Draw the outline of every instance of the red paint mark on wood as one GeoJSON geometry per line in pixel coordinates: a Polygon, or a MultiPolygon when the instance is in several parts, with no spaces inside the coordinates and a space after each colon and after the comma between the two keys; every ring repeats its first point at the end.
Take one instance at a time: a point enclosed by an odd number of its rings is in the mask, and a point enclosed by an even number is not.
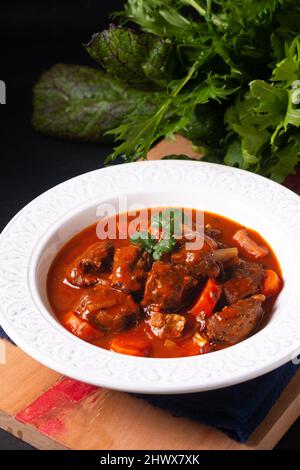
{"type": "Polygon", "coordinates": [[[67,378],[63,378],[27,407],[16,415],[16,419],[24,423],[34,425],[41,432],[49,436],[53,436],[59,432],[63,431],[64,427],[63,418],[65,411],[75,406],[83,400],[98,391],[98,387],[90,385],[67,378]]]}
{"type": "Polygon", "coordinates": [[[48,436],[54,436],[63,431],[64,429],[64,424],[62,420],[58,418],[52,418],[54,419],[50,419],[47,421],[41,422],[38,428],[40,432],[48,436]]]}
{"type": "Polygon", "coordinates": [[[77,402],[88,396],[92,393],[98,390],[98,387],[81,382],[69,378],[65,378],[56,384],[51,390],[55,390],[58,392],[64,394],[68,398],[73,401],[77,402]]]}

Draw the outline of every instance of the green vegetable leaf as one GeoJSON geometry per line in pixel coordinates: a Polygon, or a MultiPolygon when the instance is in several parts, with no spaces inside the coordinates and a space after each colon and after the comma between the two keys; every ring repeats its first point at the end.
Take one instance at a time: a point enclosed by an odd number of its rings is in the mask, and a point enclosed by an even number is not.
{"type": "Polygon", "coordinates": [[[279,181],[298,164],[298,135],[300,128],[300,4],[298,0],[126,0],[124,10],[115,15],[121,25],[94,35],[86,49],[106,71],[101,73],[86,67],[60,65],[46,73],[34,88],[34,126],[42,132],[70,138],[91,141],[114,140],[114,150],[107,162],[121,156],[126,162],[145,158],[151,147],[165,137],[170,138],[179,133],[189,138],[207,161],[236,166],[265,175],[279,181]],[[128,22],[133,25],[132,30],[126,26],[128,22]]]}
{"type": "Polygon", "coordinates": [[[34,87],[33,94],[33,104],[34,108],[32,122],[35,129],[46,134],[76,140],[95,142],[111,141],[111,136],[105,135],[107,131],[119,125],[129,112],[134,111],[138,114],[143,114],[154,109],[155,96],[131,89],[101,72],[89,67],[73,65],[58,64],[44,73],[34,87]]]}
{"type": "Polygon", "coordinates": [[[211,99],[218,101],[227,97],[235,92],[237,88],[232,88],[227,85],[226,77],[222,79],[209,75],[201,84],[191,91],[183,92],[183,88],[196,76],[199,65],[196,61],[183,79],[172,82],[168,94],[161,94],[162,101],[156,112],[143,118],[136,119],[136,116],[134,112],[127,117],[127,122],[109,132],[115,135],[115,141],[123,141],[119,146],[115,148],[113,154],[108,157],[108,161],[113,160],[122,154],[127,160],[134,161],[141,158],[146,158],[147,154],[151,147],[160,137],[165,136],[170,138],[176,133],[180,132],[185,133],[194,115],[198,105],[206,103],[211,99]]]}
{"type": "Polygon", "coordinates": [[[216,1],[184,0],[147,0],[127,0],[125,7],[125,12],[124,17],[137,24],[144,30],[162,36],[181,38],[189,38],[199,25],[201,19],[205,20],[212,23],[216,27],[226,31],[233,29],[241,31],[241,27],[248,27],[254,24],[262,24],[269,21],[271,15],[281,1],[275,0],[262,0],[258,1],[248,0],[220,0],[216,1]]]}
{"type": "Polygon", "coordinates": [[[288,103],[288,95],[287,91],[261,80],[255,80],[249,84],[249,92],[246,92],[242,98],[238,97],[233,107],[228,109],[225,116],[226,121],[232,129],[235,124],[239,124],[243,123],[256,126],[259,131],[264,130],[271,126],[276,127],[284,118],[288,103]]]}
{"type": "Polygon", "coordinates": [[[227,150],[226,157],[225,155],[224,161],[227,165],[232,166],[236,166],[242,168],[243,168],[244,164],[244,160],[242,151],[241,147],[241,143],[239,140],[235,140],[232,144],[230,144],[227,150]]]}
{"type": "Polygon", "coordinates": [[[135,232],[130,239],[132,243],[137,245],[148,253],[152,255],[156,242],[156,240],[151,238],[148,232],[135,232]]]}
{"type": "MultiPolygon", "coordinates": [[[[289,90],[279,84],[274,85],[260,80],[256,80],[250,83],[249,91],[242,97],[238,98],[233,106],[226,111],[225,119],[229,129],[239,135],[239,139],[229,145],[225,158],[225,163],[260,172],[265,174],[269,165],[269,174],[275,178],[276,173],[283,174],[282,165],[290,169],[294,167],[297,161],[296,157],[290,159],[290,165],[287,165],[286,158],[291,155],[292,144],[287,145],[286,149],[281,146],[287,139],[284,133],[293,132],[293,128],[300,127],[300,112],[299,105],[295,104],[295,99],[299,94],[296,89],[289,90]],[[278,161],[273,172],[274,160],[278,161]]],[[[276,179],[280,178],[277,174],[276,179]]]]}
{"type": "Polygon", "coordinates": [[[89,43],[85,46],[90,55],[113,77],[117,78],[133,87],[137,88],[166,87],[166,80],[170,79],[174,67],[173,52],[173,47],[170,42],[165,41],[154,35],[147,33],[138,33],[128,28],[118,27],[111,25],[109,29],[94,35],[89,43]]]}
{"type": "Polygon", "coordinates": [[[171,252],[176,245],[176,239],[173,237],[169,237],[171,238],[162,239],[154,246],[153,253],[152,255],[154,260],[159,260],[165,254],[171,252]]]}
{"type": "Polygon", "coordinates": [[[279,150],[272,156],[277,160],[276,163],[271,166],[270,170],[268,170],[266,176],[270,177],[274,180],[280,183],[290,174],[295,172],[295,168],[300,162],[300,133],[296,132],[288,141],[288,144],[280,150],[279,150]]]}
{"type": "Polygon", "coordinates": [[[270,134],[267,130],[263,131],[257,132],[257,129],[253,126],[249,124],[241,124],[243,125],[236,124],[233,129],[238,133],[241,138],[241,149],[243,160],[243,168],[247,169],[255,167],[259,164],[259,155],[263,148],[270,140],[270,134]]]}
{"type": "Polygon", "coordinates": [[[299,104],[300,98],[300,84],[299,82],[298,88],[292,89],[288,91],[288,98],[289,96],[288,105],[284,121],[284,128],[287,129],[287,126],[290,124],[294,126],[300,127],[300,108],[299,104]]]}
{"type": "Polygon", "coordinates": [[[137,245],[148,253],[152,256],[154,260],[159,260],[165,254],[171,252],[176,245],[176,240],[174,236],[170,236],[157,240],[151,237],[149,233],[140,232],[136,232],[130,239],[132,243],[137,245]]]}
{"type": "Polygon", "coordinates": [[[161,37],[165,37],[172,38],[176,37],[185,38],[192,38],[193,34],[193,31],[197,29],[197,23],[185,15],[181,14],[180,9],[172,0],[149,0],[145,1],[137,0],[128,0],[125,5],[124,12],[121,16],[139,25],[143,30],[161,37]]]}
{"type": "Polygon", "coordinates": [[[181,209],[172,208],[164,211],[160,211],[156,214],[152,214],[151,221],[151,228],[155,230],[159,235],[159,238],[152,238],[150,232],[136,232],[131,238],[131,242],[138,245],[152,256],[154,260],[159,260],[165,254],[171,252],[177,243],[175,235],[182,233],[182,223],[187,223],[190,221],[184,220],[184,214],[181,209]]]}
{"type": "Polygon", "coordinates": [[[285,58],[279,62],[273,70],[272,79],[275,82],[284,82],[287,86],[291,86],[295,81],[300,79],[300,41],[299,36],[292,41],[291,45],[285,44],[285,58]]]}
{"type": "MultiPolygon", "coordinates": [[[[119,146],[115,148],[113,153],[108,157],[107,162],[114,160],[119,156],[123,156],[129,160],[133,161],[142,158],[146,158],[148,152],[153,144],[163,135],[168,135],[176,129],[178,131],[177,123],[170,123],[166,121],[164,129],[160,129],[160,124],[172,104],[180,92],[191,79],[197,70],[199,62],[195,62],[185,77],[180,80],[172,82],[169,94],[160,96],[162,100],[155,113],[146,115],[144,118],[137,116],[135,110],[131,115],[127,116],[128,122],[123,124],[107,133],[114,134],[116,141],[123,141],[119,146]]],[[[180,120],[185,119],[182,116],[180,120]]]]}
{"type": "Polygon", "coordinates": [[[151,227],[163,231],[165,238],[169,238],[174,236],[176,234],[181,234],[182,230],[182,224],[187,224],[191,221],[185,219],[186,216],[182,210],[177,208],[171,208],[166,210],[161,211],[157,214],[153,214],[151,218],[151,227]]]}

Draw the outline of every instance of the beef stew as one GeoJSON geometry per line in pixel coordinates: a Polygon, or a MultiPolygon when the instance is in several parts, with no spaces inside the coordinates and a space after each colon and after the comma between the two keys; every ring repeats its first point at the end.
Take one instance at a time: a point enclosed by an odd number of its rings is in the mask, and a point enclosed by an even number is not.
{"type": "MultiPolygon", "coordinates": [[[[120,353],[144,357],[178,357],[198,355],[222,349],[242,341],[254,333],[268,321],[275,301],[282,287],[281,270],[276,257],[271,248],[259,234],[227,218],[205,211],[203,227],[191,224],[193,236],[202,237],[201,248],[193,249],[185,242],[192,240],[187,230],[182,238],[176,237],[172,231],[165,237],[166,227],[160,222],[155,224],[148,209],[143,212],[148,221],[146,237],[139,232],[131,234],[127,231],[125,238],[119,215],[114,216],[117,229],[115,238],[100,240],[97,235],[97,224],[88,227],[73,237],[58,253],[49,270],[47,282],[48,297],[53,310],[59,321],[74,335],[97,346],[120,353]]],[[[192,210],[193,220],[197,218],[197,210],[192,210]]],[[[134,217],[127,214],[128,223],[134,217]]],[[[160,214],[166,209],[159,209],[160,214]]]]}

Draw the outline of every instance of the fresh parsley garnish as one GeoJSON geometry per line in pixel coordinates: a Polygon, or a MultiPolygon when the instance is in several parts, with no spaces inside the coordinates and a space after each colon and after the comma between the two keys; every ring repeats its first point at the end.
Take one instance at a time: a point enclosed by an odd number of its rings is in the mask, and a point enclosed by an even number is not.
{"type": "Polygon", "coordinates": [[[163,255],[172,251],[177,244],[176,235],[180,235],[182,232],[182,224],[189,222],[184,219],[184,212],[179,209],[171,209],[167,211],[161,211],[157,214],[152,215],[151,220],[150,230],[148,232],[135,232],[131,238],[131,242],[139,246],[152,256],[154,260],[158,260],[162,258],[163,255]],[[153,237],[153,233],[151,229],[154,230],[157,236],[153,237]]]}
{"type": "Polygon", "coordinates": [[[149,233],[147,232],[135,232],[130,238],[131,242],[139,246],[143,249],[148,253],[152,255],[156,242],[156,240],[152,239],[149,233]]]}

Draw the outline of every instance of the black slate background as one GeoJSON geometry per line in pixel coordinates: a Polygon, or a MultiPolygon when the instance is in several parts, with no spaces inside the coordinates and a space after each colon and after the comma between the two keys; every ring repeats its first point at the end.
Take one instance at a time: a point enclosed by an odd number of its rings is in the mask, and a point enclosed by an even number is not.
{"type": "MultiPolygon", "coordinates": [[[[2,0],[0,15],[0,79],[5,81],[7,88],[7,104],[0,106],[0,231],[14,214],[35,197],[54,185],[79,174],[101,167],[104,158],[112,148],[105,146],[73,143],[40,135],[32,130],[30,123],[31,113],[31,91],[32,85],[43,70],[58,62],[93,65],[93,61],[88,57],[81,44],[89,40],[92,34],[104,28],[109,22],[109,13],[119,9],[124,2],[119,0],[2,0]]],[[[300,449],[300,420],[298,420],[278,445],[278,449],[300,449]]],[[[0,450],[30,449],[31,447],[0,430],[0,450]]]]}

